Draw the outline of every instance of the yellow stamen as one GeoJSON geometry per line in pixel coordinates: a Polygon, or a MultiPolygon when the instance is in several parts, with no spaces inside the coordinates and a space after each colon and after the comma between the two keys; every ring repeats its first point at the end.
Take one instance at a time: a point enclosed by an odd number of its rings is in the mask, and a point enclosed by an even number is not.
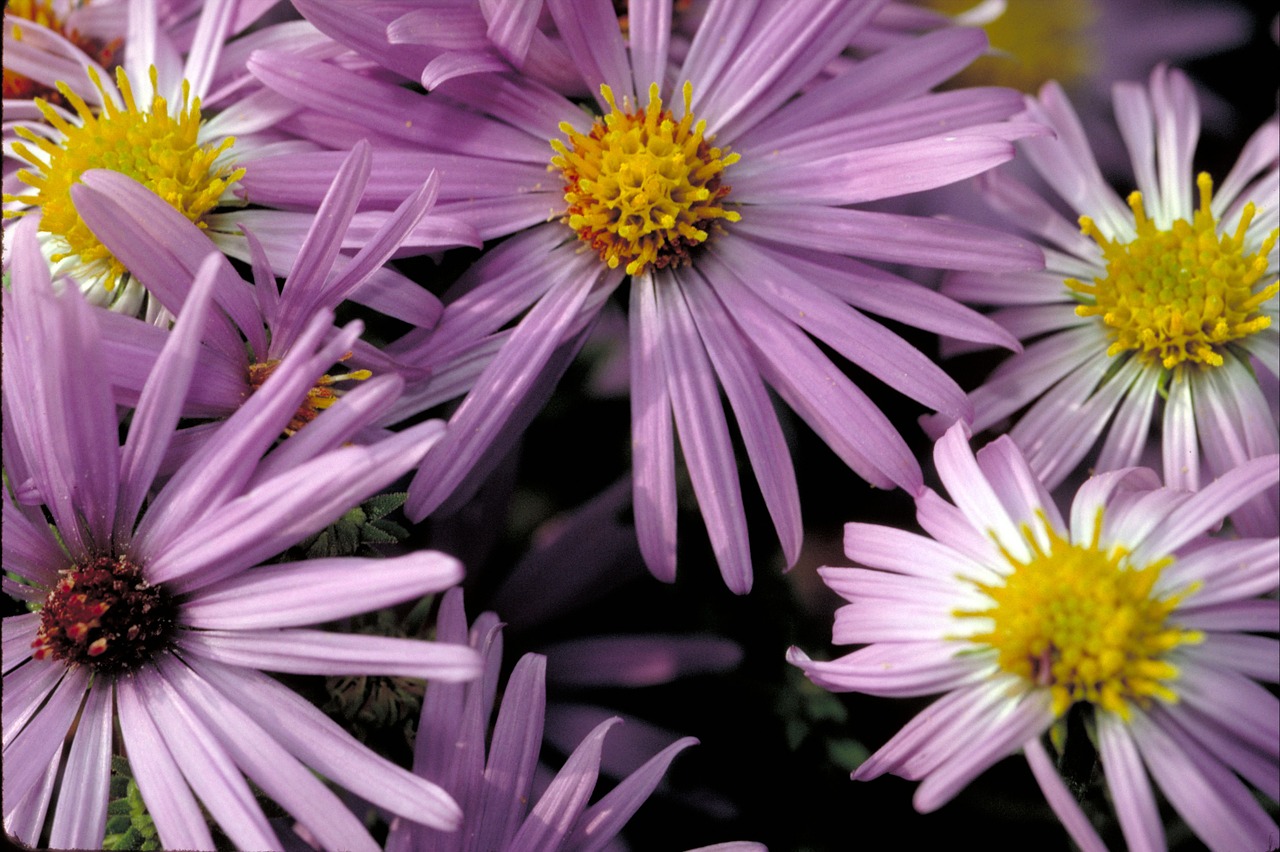
{"type": "MultiPolygon", "coordinates": [[[[19,170],[18,177],[36,191],[34,195],[4,196],[4,200],[24,203],[41,210],[41,232],[50,235],[55,248],[52,260],[77,259],[82,279],[99,279],[106,290],[113,290],[128,271],[87,227],[73,204],[70,191],[87,169],[102,168],[119,171],[148,187],[196,225],[205,227],[203,218],[245,172],[217,162],[235,143],[232,137],[215,144],[202,144],[197,138],[201,124],[200,103],[183,83],[182,103],[171,114],[166,99],[156,94],[144,110],[138,107],[124,69],[116,69],[117,84],[124,103],[121,108],[109,94],[93,68],[88,69],[90,79],[102,95],[104,106],[99,116],[64,82],[57,83],[60,94],[75,110],[80,123],[70,123],[43,100],[35,101],[46,119],[62,137],[55,142],[20,126],[15,132],[30,144],[15,142],[12,150],[34,168],[19,170]]],[[[151,68],[152,89],[156,88],[157,72],[151,68]]],[[[5,212],[5,216],[20,215],[28,211],[5,212]]]]}
{"type": "MultiPolygon", "coordinates": [[[[284,430],[285,436],[291,436],[315,419],[324,410],[332,406],[345,391],[332,387],[336,384],[349,381],[365,381],[373,375],[369,369],[359,369],[343,374],[321,376],[310,390],[284,430]]],[[[249,381],[252,392],[256,392],[277,368],[281,361],[274,359],[269,361],[252,363],[249,367],[249,381]]],[[[352,353],[346,353],[342,360],[350,357],[352,353]]]]}
{"type": "Polygon", "coordinates": [[[1055,530],[1040,516],[1050,545],[1042,548],[1029,528],[1023,531],[1033,555],[1024,562],[1004,553],[1013,569],[1002,585],[975,583],[994,603],[982,611],[958,611],[956,616],[989,619],[993,628],[969,639],[997,650],[999,667],[1034,686],[1051,690],[1053,712],[1060,717],[1074,702],[1085,701],[1128,719],[1133,705],[1144,707],[1153,699],[1175,703],[1179,697],[1171,685],[1180,673],[1165,657],[1177,646],[1202,642],[1203,634],[1171,623],[1170,614],[1197,586],[1159,599],[1152,594],[1161,572],[1174,561],[1170,556],[1139,567],[1130,563],[1127,550],[1116,546],[1105,552],[1099,544],[1100,516],[1090,544],[1073,544],[1055,530]]]}
{"type": "Polygon", "coordinates": [[[1261,283],[1267,268],[1267,256],[1276,243],[1280,228],[1271,232],[1254,253],[1245,251],[1245,234],[1257,211],[1252,201],[1244,207],[1234,234],[1218,234],[1218,223],[1211,212],[1212,180],[1203,172],[1196,178],[1201,202],[1190,223],[1181,218],[1166,229],[1159,229],[1146,213],[1140,191],[1128,197],[1138,236],[1128,243],[1108,239],[1088,216],[1080,217],[1081,230],[1101,246],[1107,266],[1106,276],[1087,284],[1075,279],[1067,279],[1065,285],[1084,299],[1076,309],[1078,316],[1100,316],[1112,335],[1109,356],[1135,350],[1141,358],[1170,370],[1186,361],[1219,367],[1224,361],[1219,351],[1224,345],[1268,328],[1272,320],[1259,311],[1262,304],[1280,293],[1280,282],[1261,283]]]}
{"type": "Polygon", "coordinates": [[[650,268],[664,268],[688,263],[690,249],[706,241],[715,221],[737,222],[741,215],[721,205],[730,188],[722,185],[723,170],[739,158],[711,146],[705,136],[705,121],[695,121],[691,111],[692,87],[688,82],[683,88],[684,116],[678,120],[663,105],[657,84],[650,86],[648,107],[631,112],[626,98],[619,108],[608,85],[600,88],[612,111],[596,121],[589,135],[578,134],[567,122],[560,125],[570,144],[554,138],[550,143],[557,153],[551,162],[566,177],[565,198],[568,208],[563,219],[612,269],[624,264],[627,274],[635,275],[650,268]]]}

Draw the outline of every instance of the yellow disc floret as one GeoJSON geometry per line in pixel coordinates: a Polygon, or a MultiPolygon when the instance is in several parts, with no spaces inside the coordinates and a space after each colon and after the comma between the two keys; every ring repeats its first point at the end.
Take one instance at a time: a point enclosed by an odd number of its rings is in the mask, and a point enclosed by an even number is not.
{"type": "Polygon", "coordinates": [[[1141,193],[1136,191],[1127,198],[1135,219],[1137,237],[1128,243],[1106,238],[1088,216],[1080,217],[1081,230],[1102,246],[1107,274],[1087,284],[1072,278],[1064,283],[1085,301],[1075,309],[1079,316],[1099,316],[1113,335],[1108,355],[1134,351],[1147,360],[1169,370],[1187,361],[1218,367],[1224,362],[1219,350],[1223,345],[1269,328],[1272,320],[1260,312],[1261,306],[1280,291],[1277,281],[1263,283],[1268,254],[1275,245],[1278,232],[1273,230],[1254,253],[1245,251],[1245,234],[1257,210],[1252,202],[1244,207],[1234,234],[1218,234],[1218,223],[1211,212],[1212,180],[1203,172],[1197,178],[1201,203],[1191,222],[1179,218],[1168,229],[1160,229],[1145,213],[1141,193]]]}
{"type": "MultiPolygon", "coordinates": [[[[203,218],[245,171],[217,162],[235,141],[229,137],[216,144],[203,144],[197,139],[201,121],[199,98],[192,98],[184,81],[182,103],[171,115],[167,101],[158,95],[143,109],[135,102],[129,81],[122,68],[115,70],[123,106],[117,105],[92,67],[88,75],[101,94],[104,106],[98,115],[68,86],[60,81],[57,88],[77,113],[78,123],[69,122],[42,100],[35,101],[48,121],[58,132],[59,139],[47,139],[21,126],[15,131],[30,144],[15,143],[12,150],[35,168],[18,171],[19,178],[37,192],[21,196],[4,195],[4,201],[24,203],[41,211],[40,231],[50,236],[54,249],[51,260],[77,259],[82,277],[100,280],[105,290],[112,291],[127,270],[93,234],[74,207],[70,191],[87,169],[106,168],[128,175],[157,194],[192,222],[204,228],[203,218]]],[[[156,70],[151,68],[152,89],[156,84],[156,70]]]]}
{"type": "Polygon", "coordinates": [[[600,88],[612,111],[596,121],[588,135],[579,134],[567,122],[559,125],[569,141],[550,140],[557,154],[551,161],[566,179],[565,198],[568,208],[563,220],[613,269],[622,264],[631,276],[652,268],[659,269],[688,263],[690,249],[706,241],[715,221],[739,221],[740,215],[721,205],[730,188],[721,184],[724,169],[739,157],[711,146],[705,136],[705,121],[695,121],[691,111],[692,86],[684,84],[684,117],[678,120],[664,107],[656,84],[650,87],[648,107],[631,112],[626,99],[619,108],[608,85],[600,88]]]}
{"type": "Polygon", "coordinates": [[[1005,554],[1013,569],[1001,585],[976,584],[994,603],[988,610],[956,612],[957,616],[990,619],[992,629],[969,639],[997,650],[999,667],[1037,687],[1051,689],[1053,711],[1060,716],[1075,702],[1087,702],[1128,719],[1131,705],[1145,706],[1154,698],[1173,703],[1178,697],[1169,684],[1178,677],[1178,669],[1165,658],[1177,646],[1202,641],[1203,634],[1171,624],[1170,614],[1195,587],[1161,599],[1152,595],[1161,571],[1173,561],[1170,557],[1142,566],[1132,565],[1124,548],[1101,549],[1096,533],[1089,545],[1074,544],[1054,531],[1042,517],[1050,546],[1042,548],[1028,529],[1026,536],[1033,554],[1025,563],[1005,554]]]}

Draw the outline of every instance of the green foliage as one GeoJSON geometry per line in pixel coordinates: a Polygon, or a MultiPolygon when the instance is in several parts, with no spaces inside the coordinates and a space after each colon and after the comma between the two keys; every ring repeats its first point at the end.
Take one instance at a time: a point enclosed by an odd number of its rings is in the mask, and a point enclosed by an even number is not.
{"type": "Polygon", "coordinates": [[[107,850],[157,850],[162,849],[154,823],[147,811],[140,791],[132,777],[128,762],[124,757],[113,757],[110,784],[110,799],[107,812],[106,832],[102,847],[107,850]]]}
{"type": "Polygon", "coordinates": [[[347,512],[332,525],[301,541],[296,549],[301,550],[307,559],[342,557],[358,555],[378,555],[378,546],[398,544],[409,536],[408,530],[386,516],[402,507],[407,493],[390,493],[375,496],[347,512]]]}
{"type": "Polygon", "coordinates": [[[837,696],[814,685],[797,670],[788,670],[787,675],[787,686],[779,695],[778,712],[783,721],[787,746],[794,753],[808,741],[819,743],[829,761],[850,773],[869,757],[870,751],[859,741],[844,735],[848,715],[845,706],[837,696]]]}

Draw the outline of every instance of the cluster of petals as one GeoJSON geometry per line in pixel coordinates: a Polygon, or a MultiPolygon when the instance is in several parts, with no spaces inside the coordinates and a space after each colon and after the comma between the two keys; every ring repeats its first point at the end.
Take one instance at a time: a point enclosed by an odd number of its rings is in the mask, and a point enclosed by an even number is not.
{"type": "MultiPolygon", "coordinates": [[[[432,683],[426,692],[415,750],[414,772],[451,792],[466,814],[460,829],[447,835],[427,826],[395,820],[386,844],[387,852],[409,852],[420,849],[473,850],[594,850],[606,848],[658,785],[674,757],[698,740],[683,737],[661,749],[599,799],[588,805],[598,780],[605,737],[623,720],[614,717],[599,724],[573,748],[562,768],[551,779],[538,762],[546,710],[545,684],[547,657],[528,653],[517,662],[503,686],[496,718],[490,730],[502,661],[502,624],[493,612],[482,613],[468,629],[461,591],[453,589],[444,596],[437,624],[439,641],[471,644],[484,658],[484,673],[478,680],[465,684],[432,683]]],[[[741,852],[756,852],[763,847],[750,843],[729,843],[713,848],[741,852]]]]}
{"type": "Polygon", "coordinates": [[[65,281],[57,293],[36,242],[34,218],[16,224],[4,298],[4,591],[22,601],[37,603],[75,566],[96,558],[126,559],[140,568],[145,584],[163,587],[178,606],[169,646],[123,677],[32,654],[42,613],[11,616],[3,620],[4,722],[4,824],[11,835],[35,845],[52,806],[50,845],[62,848],[93,848],[104,842],[111,755],[122,746],[164,847],[214,849],[206,812],[239,848],[280,848],[281,844],[253,795],[250,779],[330,849],[378,849],[362,823],[314,773],[325,776],[392,813],[443,829],[457,826],[462,814],[447,793],[371,752],[311,704],[264,671],[309,675],[358,674],[469,680],[480,674],[480,656],[463,645],[340,634],[308,628],[445,589],[462,579],[461,565],[449,556],[425,551],[385,560],[342,558],[262,565],[407,472],[440,437],[442,423],[430,421],[369,446],[343,446],[323,429],[301,434],[282,452],[265,455],[318,375],[351,345],[360,328],[348,327],[331,336],[332,317],[322,310],[305,328],[270,380],[170,476],[160,473],[195,368],[203,329],[214,308],[219,259],[212,254],[200,264],[180,317],[144,385],[123,444],[95,310],[65,281]]]}
{"type": "MultiPolygon", "coordinates": [[[[802,528],[794,472],[769,388],[811,426],[847,465],[876,486],[919,490],[920,468],[897,429],[813,339],[924,406],[959,420],[973,416],[963,392],[938,366],[868,313],[963,340],[1017,348],[1014,339],[987,318],[866,261],[985,271],[1029,270],[1042,265],[1039,249],[1019,239],[966,224],[860,209],[856,205],[952,183],[1012,158],[1014,139],[1043,131],[1038,124],[1011,121],[1022,100],[1010,90],[930,91],[986,48],[981,32],[959,29],[938,32],[858,63],[836,78],[818,79],[881,3],[812,2],[802,11],[774,3],[712,3],[678,62],[669,37],[671,6],[655,2],[632,4],[628,44],[610,3],[547,2],[557,39],[549,43],[524,4],[503,6],[533,44],[562,48],[576,73],[574,92],[589,92],[606,111],[601,85],[632,104],[655,83],[667,104],[686,81],[692,84],[694,113],[715,143],[742,157],[725,174],[738,220],[700,246],[688,265],[642,271],[631,278],[629,301],[634,497],[641,549],[653,574],[670,582],[676,569],[676,436],[723,576],[735,593],[751,588],[751,557],[723,390],[789,565],[797,560],[802,528]]],[[[299,55],[261,51],[249,58],[250,71],[267,87],[301,106],[281,127],[318,145],[342,146],[366,137],[374,148],[372,174],[363,205],[396,204],[404,187],[434,169],[440,173],[438,211],[471,224],[485,240],[508,237],[474,264],[448,293],[439,326],[388,347],[404,362],[468,350],[487,362],[411,486],[408,510],[412,519],[455,506],[540,409],[624,275],[594,258],[563,222],[563,186],[546,169],[562,122],[586,134],[593,120],[560,90],[507,64],[428,83],[427,95],[299,55]]],[[[322,0],[303,0],[297,7],[316,27],[368,60],[415,81],[443,54],[440,44],[419,45],[428,16],[376,1],[354,9],[322,0]]],[[[302,208],[316,204],[341,155],[317,151],[260,164],[244,178],[250,195],[268,205],[302,208]]],[[[412,415],[413,387],[399,410],[412,415]]]]}
{"type": "Polygon", "coordinates": [[[1093,705],[1099,759],[1125,840],[1131,849],[1164,849],[1164,830],[1151,780],[1199,837],[1215,850],[1264,849],[1279,831],[1247,785],[1251,784],[1275,802],[1280,797],[1280,702],[1263,684],[1278,681],[1280,645],[1273,636],[1280,623],[1280,542],[1275,538],[1214,537],[1225,515],[1280,479],[1280,457],[1272,455],[1247,462],[1195,492],[1162,486],[1153,471],[1136,467],[1100,474],[1081,485],[1065,519],[1012,440],[1002,436],[974,454],[959,423],[938,440],[935,465],[951,502],[928,489],[917,498],[917,519],[925,534],[857,522],[846,526],[845,553],[862,567],[819,569],[827,585],[850,602],[836,613],[833,642],[865,646],[833,661],[815,661],[794,647],[788,657],[826,689],[900,698],[942,695],[855,771],[854,779],[871,779],[887,772],[920,782],[913,802],[922,813],[938,808],[999,759],[1021,750],[1057,816],[1082,850],[1104,849],[1097,833],[1056,770],[1042,739],[1056,720],[1048,687],[1000,668],[994,648],[972,639],[983,627],[960,614],[991,606],[979,585],[1001,585],[1011,572],[1010,559],[1026,559],[1032,534],[1043,544],[1046,526],[1076,544],[1126,552],[1135,566],[1173,557],[1150,594],[1179,600],[1168,621],[1203,634],[1203,641],[1178,646],[1167,653],[1179,676],[1169,684],[1178,700],[1131,703],[1128,716],[1093,705]]]}
{"type": "MultiPolygon", "coordinates": [[[[1030,115],[1054,129],[1054,136],[1020,141],[1025,160],[1049,189],[1044,194],[1000,170],[977,179],[989,203],[1043,245],[1047,261],[1045,270],[998,275],[952,272],[943,283],[943,292],[963,301],[997,307],[992,317],[1027,346],[1007,360],[971,395],[975,431],[996,427],[1025,408],[1009,431],[1034,469],[1052,488],[1088,460],[1094,470],[1111,470],[1143,463],[1156,421],[1164,482],[1193,490],[1205,479],[1224,474],[1245,460],[1278,452],[1277,423],[1265,389],[1280,382],[1280,300],[1273,295],[1258,307],[1268,326],[1219,349],[1221,366],[1186,363],[1170,371],[1128,353],[1108,355],[1111,339],[1101,319],[1078,314],[1079,301],[1063,282],[1070,277],[1087,282],[1107,274],[1100,248],[1060,211],[1059,198],[1075,214],[1089,216],[1106,237],[1124,242],[1134,239],[1133,215],[1102,175],[1074,109],[1059,86],[1050,83],[1027,105],[1030,115]]],[[[1147,85],[1123,82],[1114,88],[1115,113],[1132,161],[1132,174],[1151,218],[1164,228],[1177,219],[1192,221],[1198,195],[1191,164],[1200,128],[1198,104],[1187,77],[1179,70],[1158,67],[1147,85]]],[[[1256,252],[1280,224],[1280,125],[1274,117],[1254,132],[1229,174],[1215,184],[1211,208],[1223,234],[1234,233],[1246,204],[1256,202],[1257,212],[1244,234],[1244,248],[1256,252]]],[[[1240,508],[1231,518],[1247,534],[1276,533],[1280,491],[1271,488],[1240,508]]],[[[1271,245],[1261,286],[1275,281],[1280,265],[1280,249],[1271,245]]]]}

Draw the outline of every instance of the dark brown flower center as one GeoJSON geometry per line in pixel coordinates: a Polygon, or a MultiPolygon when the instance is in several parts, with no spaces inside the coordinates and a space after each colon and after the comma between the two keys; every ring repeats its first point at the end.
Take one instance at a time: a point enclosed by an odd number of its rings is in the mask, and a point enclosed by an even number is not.
{"type": "Polygon", "coordinates": [[[34,658],[60,660],[69,666],[86,665],[98,673],[132,672],[170,647],[176,619],[176,605],[163,587],[149,584],[139,568],[126,558],[99,557],[91,562],[67,570],[46,599],[37,636],[32,644],[34,658]]]}

